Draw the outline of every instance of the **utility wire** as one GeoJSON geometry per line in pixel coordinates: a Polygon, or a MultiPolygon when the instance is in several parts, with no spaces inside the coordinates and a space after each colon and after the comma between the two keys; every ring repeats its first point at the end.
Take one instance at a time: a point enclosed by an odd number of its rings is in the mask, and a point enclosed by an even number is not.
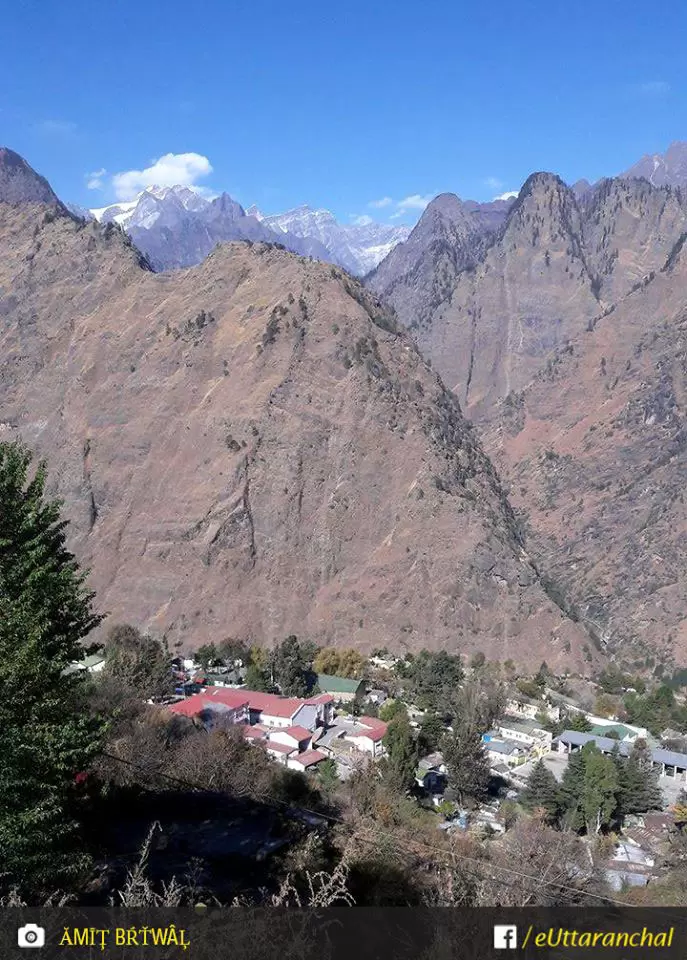
{"type": "MultiPolygon", "coordinates": [[[[486,862],[462,853],[456,853],[423,841],[414,841],[415,850],[408,844],[399,844],[408,852],[417,854],[419,848],[447,858],[456,858],[463,864],[472,864],[473,876],[476,872],[480,879],[484,879],[484,870],[496,870],[514,877],[532,882],[536,887],[547,886],[555,888],[559,892],[564,891],[594,899],[602,903],[620,907],[629,908],[627,903],[604,895],[582,890],[566,884],[538,877],[501,865],[486,862]]],[[[128,766],[150,776],[156,776],[189,789],[207,793],[212,791],[208,787],[159,771],[152,772],[134,762],[107,752],[101,752],[102,756],[128,766]]],[[[298,806],[298,810],[318,818],[343,827],[352,832],[351,824],[337,816],[298,806]]],[[[293,805],[277,798],[260,796],[260,800],[268,805],[273,805],[293,809],[293,805]]],[[[358,833],[354,833],[354,838],[366,843],[378,843],[379,836],[366,837],[358,833]]],[[[399,846],[398,839],[381,828],[380,834],[392,840],[399,846]]],[[[515,883],[490,877],[493,882],[512,887],[515,883]]]]}

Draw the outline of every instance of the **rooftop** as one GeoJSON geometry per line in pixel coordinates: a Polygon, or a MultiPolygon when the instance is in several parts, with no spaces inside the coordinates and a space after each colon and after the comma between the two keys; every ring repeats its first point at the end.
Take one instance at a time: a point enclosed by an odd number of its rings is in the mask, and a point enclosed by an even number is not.
{"type": "Polygon", "coordinates": [[[514,741],[494,739],[490,739],[484,742],[488,752],[494,752],[500,754],[509,755],[520,752],[523,748],[522,744],[514,741]]]}
{"type": "MultiPolygon", "coordinates": [[[[593,741],[599,749],[606,752],[612,752],[616,747],[622,756],[629,756],[632,750],[632,744],[588,733],[566,730],[561,733],[558,739],[576,746],[583,746],[593,741]]],[[[650,750],[653,762],[687,769],[687,754],[679,753],[659,748],[655,748],[650,750]]]]}
{"type": "Polygon", "coordinates": [[[295,752],[295,748],[281,743],[268,740],[266,745],[268,752],[276,752],[285,755],[287,755],[295,752]]]}
{"type": "Polygon", "coordinates": [[[535,721],[531,721],[521,718],[513,718],[506,715],[499,723],[500,727],[519,731],[524,733],[531,734],[543,731],[543,727],[535,721]]]}
{"type": "Polygon", "coordinates": [[[623,724],[619,723],[606,725],[598,724],[594,725],[590,732],[595,735],[607,737],[611,731],[616,733],[621,740],[623,740],[629,736],[634,735],[634,731],[623,724]]]}
{"type": "Polygon", "coordinates": [[[308,767],[327,759],[325,754],[317,750],[310,750],[302,753],[293,758],[294,761],[306,767],[308,767]]]}
{"type": "Polygon", "coordinates": [[[356,693],[362,682],[362,679],[353,679],[341,677],[335,675],[321,674],[317,674],[317,683],[321,690],[330,693],[356,693]]]}
{"type": "Polygon", "coordinates": [[[312,732],[299,725],[293,725],[287,728],[283,728],[273,731],[287,734],[300,742],[301,741],[312,737],[312,732]]]}

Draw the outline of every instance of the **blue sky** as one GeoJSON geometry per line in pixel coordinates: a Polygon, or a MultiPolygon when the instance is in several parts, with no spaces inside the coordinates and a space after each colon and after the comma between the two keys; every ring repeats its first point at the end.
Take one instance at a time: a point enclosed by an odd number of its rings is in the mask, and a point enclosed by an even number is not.
{"type": "Polygon", "coordinates": [[[0,142],[22,153],[63,198],[98,207],[146,183],[153,160],[172,155],[153,172],[231,193],[244,204],[256,203],[269,214],[303,203],[327,207],[343,220],[362,215],[412,223],[426,198],[444,190],[481,200],[518,188],[532,170],[552,170],[571,182],[583,176],[591,180],[622,170],[645,153],[663,151],[673,139],[687,139],[686,83],[683,68],[687,4],[666,0],[660,8],[633,0],[495,0],[479,4],[448,0],[349,0],[345,3],[206,0],[16,0],[4,11],[0,50],[0,142]]]}

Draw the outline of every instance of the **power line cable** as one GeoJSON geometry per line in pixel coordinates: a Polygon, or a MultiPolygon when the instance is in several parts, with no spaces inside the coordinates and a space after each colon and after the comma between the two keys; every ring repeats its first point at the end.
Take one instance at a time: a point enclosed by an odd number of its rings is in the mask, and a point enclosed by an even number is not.
{"type": "MultiPolygon", "coordinates": [[[[562,883],[533,876],[501,865],[479,860],[466,854],[458,853],[421,841],[414,841],[415,846],[446,858],[456,857],[463,864],[472,864],[473,875],[479,871],[479,878],[484,879],[483,871],[491,869],[531,882],[537,886],[547,886],[555,888],[557,892],[571,892],[578,897],[582,895],[606,904],[627,908],[631,905],[613,898],[587,891],[562,883]]],[[[137,770],[149,776],[157,776],[192,790],[196,790],[206,793],[212,792],[208,787],[159,771],[152,773],[134,762],[107,752],[102,752],[101,755],[137,770]]],[[[304,807],[298,805],[297,810],[333,824],[339,825],[352,832],[351,824],[339,817],[304,807]]],[[[293,810],[294,806],[285,801],[263,795],[258,798],[268,805],[280,806],[293,810]]],[[[413,849],[407,844],[398,844],[398,838],[380,828],[380,833],[390,839],[410,853],[417,853],[417,849],[413,849]]],[[[359,833],[353,833],[354,838],[370,844],[378,842],[380,836],[366,837],[359,833]]],[[[514,883],[490,877],[491,881],[514,888],[514,883]]],[[[251,796],[245,793],[244,797],[251,796]]]]}

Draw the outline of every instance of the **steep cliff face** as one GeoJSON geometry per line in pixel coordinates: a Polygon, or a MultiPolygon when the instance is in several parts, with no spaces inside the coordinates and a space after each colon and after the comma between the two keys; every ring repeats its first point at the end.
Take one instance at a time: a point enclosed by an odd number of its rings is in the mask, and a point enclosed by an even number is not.
{"type": "MultiPolygon", "coordinates": [[[[687,652],[687,554],[684,544],[687,524],[681,480],[685,465],[685,271],[683,246],[687,235],[687,206],[682,190],[634,179],[605,180],[593,186],[580,182],[571,190],[552,174],[535,174],[527,181],[497,238],[455,273],[441,302],[409,324],[422,350],[477,423],[486,448],[509,484],[509,494],[525,523],[528,548],[556,585],[561,603],[575,611],[600,643],[635,665],[683,662],[687,652]]],[[[389,292],[395,304],[408,297],[408,285],[403,277],[389,292]]],[[[432,290],[439,274],[430,269],[423,282],[425,291],[432,290]]],[[[416,254],[414,264],[426,263],[427,243],[416,254]]],[[[405,274],[413,276],[412,261],[405,274]]]]}
{"type": "Polygon", "coordinates": [[[687,459],[687,315],[684,294],[687,272],[682,244],[678,242],[655,277],[642,284],[555,356],[523,392],[511,395],[501,407],[498,421],[485,430],[485,445],[508,478],[511,497],[524,516],[529,545],[586,623],[610,650],[632,664],[651,667],[659,661],[671,672],[687,658],[687,511],[683,486],[687,459]]]}
{"type": "Polygon", "coordinates": [[[647,277],[661,269],[676,242],[687,227],[687,205],[683,192],[678,189],[657,189],[645,181],[612,179],[602,181],[586,194],[581,203],[583,219],[583,242],[594,273],[598,277],[600,297],[608,305],[616,302],[647,277]]]}
{"type": "Polygon", "coordinates": [[[21,156],[8,148],[0,147],[0,202],[12,205],[32,203],[37,203],[62,206],[46,179],[37,174],[21,156]]]}
{"type": "Polygon", "coordinates": [[[422,350],[476,420],[489,419],[497,403],[526,386],[553,354],[662,266],[676,242],[687,228],[687,204],[680,190],[654,187],[642,180],[605,180],[592,187],[578,184],[571,190],[554,174],[536,173],[529,177],[497,233],[481,231],[466,203],[460,205],[453,232],[435,215],[422,219],[405,245],[399,246],[369,280],[371,286],[395,306],[402,322],[411,330],[422,350]]]}
{"type": "Polygon", "coordinates": [[[481,205],[464,203],[453,194],[441,194],[430,203],[407,240],[397,246],[367,279],[367,284],[394,306],[401,323],[409,329],[418,330],[430,324],[438,306],[450,296],[459,274],[476,264],[500,222],[501,211],[480,215],[481,205]]]}
{"type": "Polygon", "coordinates": [[[418,343],[447,384],[455,391],[472,416],[486,415],[497,399],[520,389],[532,378],[546,356],[599,312],[595,283],[581,240],[581,216],[574,196],[558,178],[548,174],[535,174],[527,181],[510,213],[500,238],[488,248],[474,268],[460,272],[448,296],[417,334],[418,343]]]}
{"type": "Polygon", "coordinates": [[[173,274],[154,275],[117,226],[75,221],[54,211],[0,204],[0,437],[21,437],[49,463],[52,487],[65,499],[73,550],[89,566],[101,609],[191,645],[230,634],[269,643],[291,632],[325,643],[473,651],[535,665],[583,665],[585,635],[550,599],[519,540],[517,524],[494,469],[455,400],[373,296],[340,271],[261,244],[230,244],[214,252],[201,266],[173,274]]]}

